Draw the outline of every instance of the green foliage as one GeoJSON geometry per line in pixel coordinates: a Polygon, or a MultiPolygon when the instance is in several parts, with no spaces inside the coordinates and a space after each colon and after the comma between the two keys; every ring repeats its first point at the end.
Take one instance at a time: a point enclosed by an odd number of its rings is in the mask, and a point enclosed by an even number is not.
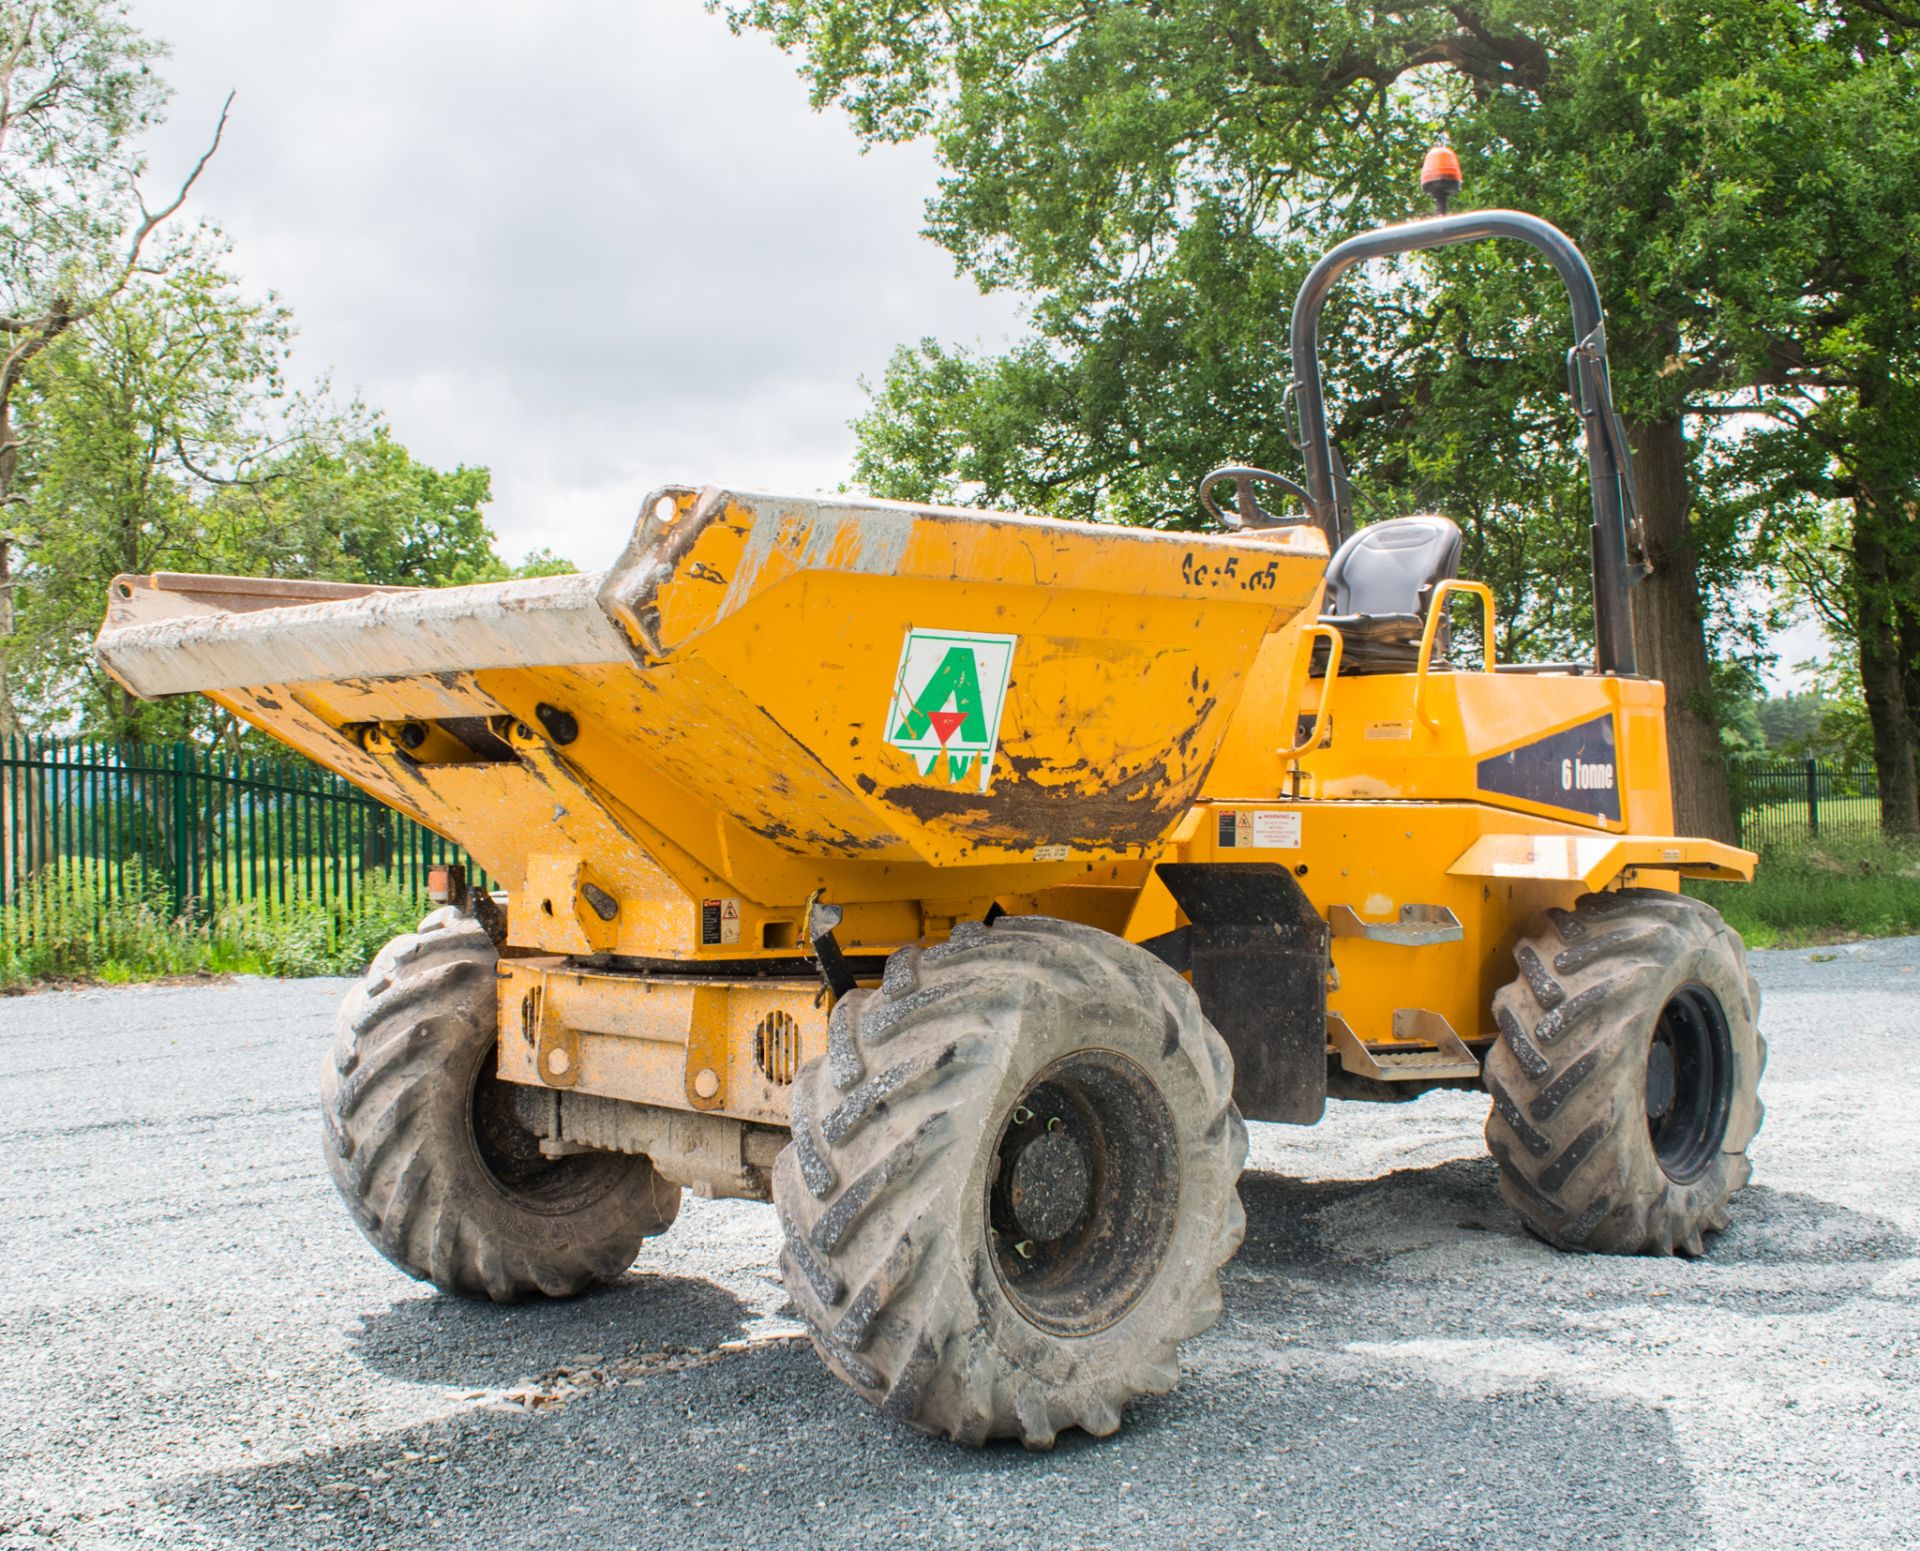
{"type": "Polygon", "coordinates": [[[1761,730],[1761,746],[1771,753],[1787,756],[1809,752],[1817,743],[1822,714],[1827,704],[1822,697],[1811,693],[1797,693],[1769,698],[1755,704],[1753,718],[1761,730]]]}
{"type": "Polygon", "coordinates": [[[465,562],[447,577],[447,585],[461,585],[561,575],[576,574],[578,569],[573,562],[544,547],[528,553],[519,564],[510,566],[496,554],[491,551],[481,560],[465,562]]]}
{"type": "Polygon", "coordinates": [[[116,880],[117,892],[104,889],[97,862],[68,860],[43,870],[0,913],[0,987],[16,988],[49,981],[98,981],[117,983],[193,974],[236,973],[295,976],[355,974],[363,970],[384,942],[414,927],[432,907],[426,900],[400,887],[387,874],[369,874],[351,905],[307,891],[294,878],[284,899],[265,896],[223,907],[208,918],[171,914],[164,877],[155,871],[116,880]]]}
{"type": "Polygon", "coordinates": [[[227,954],[244,961],[261,974],[302,976],[356,973],[365,967],[383,944],[398,934],[412,930],[432,907],[424,898],[398,887],[388,874],[369,874],[350,905],[338,895],[329,900],[308,892],[295,881],[285,899],[263,896],[227,907],[215,916],[207,935],[216,955],[227,954]]]}
{"type": "Polygon", "coordinates": [[[1823,761],[1853,769],[1872,768],[1872,737],[1858,683],[1848,664],[1822,664],[1814,691],[1763,700],[1755,705],[1755,717],[1763,731],[1767,753],[1781,757],[1813,756],[1823,761]]]}
{"type": "Polygon", "coordinates": [[[194,238],[171,223],[218,142],[224,111],[209,147],[170,201],[151,209],[139,188],[145,164],[137,149],[138,136],[155,121],[168,93],[151,68],[161,48],[132,29],[120,0],[0,0],[0,730],[13,731],[14,692],[9,680],[12,584],[21,455],[27,442],[15,410],[31,369],[68,331],[122,293],[136,275],[166,274],[191,252],[194,238]]]}
{"type": "Polygon", "coordinates": [[[283,308],[246,298],[223,268],[217,244],[205,241],[191,263],[128,291],[72,328],[36,361],[21,414],[28,443],[14,516],[16,638],[9,644],[10,670],[21,720],[29,729],[148,741],[214,733],[226,723],[218,709],[192,700],[142,705],[98,673],[90,653],[113,575],[166,570],[442,586],[498,566],[482,510],[491,493],[486,469],[437,470],[413,459],[378,418],[356,405],[337,411],[287,390],[283,374],[293,328],[283,308]]]}
{"type": "MultiPolygon", "coordinates": [[[[156,121],[169,93],[152,67],[162,48],[133,29],[117,0],[0,0],[0,126],[4,127],[4,158],[0,158],[0,314],[21,324],[76,305],[117,281],[123,256],[118,248],[139,208],[136,184],[145,164],[133,150],[138,137],[156,121]]],[[[9,330],[9,345],[24,336],[9,330]]]]}
{"type": "MultiPolygon", "coordinates": [[[[1292,0],[1212,0],[1182,6],[1025,0],[869,5],[857,0],[733,0],[726,13],[796,52],[818,102],[842,105],[869,140],[931,140],[944,167],[928,229],[984,287],[1019,287],[1031,297],[1035,340],[985,359],[928,342],[897,353],[859,425],[859,478],[880,493],[1031,507],[1059,515],[1192,525],[1192,484],[1213,463],[1244,460],[1289,469],[1286,311],[1308,260],[1341,235],[1422,212],[1413,171],[1437,129],[1447,132],[1468,169],[1462,205],[1535,209],[1573,235],[1592,261],[1607,301],[1617,397],[1629,420],[1689,416],[1695,494],[1680,530],[1729,650],[1752,655],[1769,622],[1747,606],[1759,530],[1781,519],[1781,458],[1822,479],[1864,434],[1842,403],[1877,339],[1910,329],[1920,211],[1914,29],[1890,8],[1774,0],[1495,0],[1328,6],[1292,0]],[[1811,447],[1791,416],[1838,415],[1835,445],[1811,447]],[[1756,426],[1773,426],[1768,456],[1720,474],[1756,426]],[[1735,416],[1763,401],[1788,407],[1760,422],[1735,416]]],[[[1337,295],[1322,328],[1335,427],[1367,516],[1439,507],[1468,529],[1467,570],[1496,586],[1515,655],[1564,653],[1587,635],[1585,488],[1564,395],[1565,305],[1553,275],[1523,250],[1482,245],[1404,261],[1337,295]]],[[[1874,430],[1918,446],[1914,422],[1874,430]]]]}
{"type": "Polygon", "coordinates": [[[1689,882],[1685,890],[1715,907],[1752,947],[1782,947],[1920,932],[1920,847],[1875,839],[1805,841],[1764,851],[1752,884],[1689,882]]]}
{"type": "Polygon", "coordinates": [[[439,585],[500,569],[483,515],[491,480],[485,468],[434,469],[413,459],[374,412],[291,390],[286,380],[292,321],[274,299],[246,296],[229,273],[219,232],[173,220],[206,162],[188,171],[166,203],[142,198],[138,135],[157,121],[168,92],[153,67],[163,50],[132,28],[121,0],[0,0],[0,729],[144,738],[239,736],[232,723],[206,704],[139,705],[98,675],[89,650],[115,573],[171,570],[439,585]]]}
{"type": "Polygon", "coordinates": [[[451,585],[494,562],[492,535],[481,512],[492,493],[488,470],[463,466],[444,472],[416,461],[377,418],[356,409],[332,420],[304,427],[296,448],[264,462],[257,476],[220,490],[211,504],[214,514],[251,553],[246,560],[252,574],[323,575],[336,580],[422,586],[451,585]]]}

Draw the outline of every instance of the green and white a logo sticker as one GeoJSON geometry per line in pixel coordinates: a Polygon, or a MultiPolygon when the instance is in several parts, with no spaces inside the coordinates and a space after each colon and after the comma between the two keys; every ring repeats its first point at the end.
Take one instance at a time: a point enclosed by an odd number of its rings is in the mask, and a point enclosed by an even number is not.
{"type": "Polygon", "coordinates": [[[888,714],[889,743],[912,756],[923,775],[933,775],[944,757],[946,780],[958,784],[977,766],[979,790],[985,793],[990,781],[1016,636],[919,629],[907,630],[888,714]]]}

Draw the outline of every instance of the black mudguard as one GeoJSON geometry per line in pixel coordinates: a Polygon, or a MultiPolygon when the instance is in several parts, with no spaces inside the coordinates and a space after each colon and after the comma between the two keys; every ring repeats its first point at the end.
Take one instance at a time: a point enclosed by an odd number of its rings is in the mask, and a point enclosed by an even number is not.
{"type": "Polygon", "coordinates": [[[1247,1119],[1312,1124],[1323,1116],[1327,1094],[1326,1015],[1329,927],[1283,864],[1248,863],[1162,863],[1156,871],[1192,925],[1143,944],[1173,967],[1190,974],[1204,1012],[1227,1043],[1235,1061],[1234,1101],[1247,1119]]]}

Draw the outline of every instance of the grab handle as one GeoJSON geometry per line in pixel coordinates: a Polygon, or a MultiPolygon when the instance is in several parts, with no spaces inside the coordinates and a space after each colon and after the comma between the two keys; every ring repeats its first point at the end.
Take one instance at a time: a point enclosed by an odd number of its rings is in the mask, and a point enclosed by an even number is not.
{"type": "Polygon", "coordinates": [[[1290,701],[1296,708],[1303,697],[1306,684],[1311,671],[1312,653],[1311,641],[1324,638],[1328,644],[1328,656],[1320,699],[1311,730],[1307,738],[1291,747],[1278,751],[1282,761],[1292,760],[1318,746],[1325,731],[1342,653],[1343,639],[1337,627],[1315,622],[1303,631],[1300,660],[1290,701]]]}
{"type": "Polygon", "coordinates": [[[1423,709],[1426,688],[1430,677],[1431,661],[1439,633],[1446,619],[1445,604],[1450,593],[1459,592],[1470,593],[1480,598],[1483,605],[1483,671],[1489,674],[1495,672],[1495,638],[1496,604],[1491,588],[1481,582],[1450,578],[1437,584],[1429,601],[1427,618],[1420,644],[1417,662],[1414,707],[1415,716],[1432,727],[1438,724],[1423,709]]]}

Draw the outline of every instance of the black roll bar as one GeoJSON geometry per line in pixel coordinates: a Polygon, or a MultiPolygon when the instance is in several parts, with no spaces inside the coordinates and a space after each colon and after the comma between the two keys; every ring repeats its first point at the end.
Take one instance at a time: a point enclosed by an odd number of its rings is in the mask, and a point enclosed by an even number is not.
{"type": "Polygon", "coordinates": [[[1630,454],[1612,402],[1601,301],[1591,270],[1576,245],[1550,223],[1521,211],[1487,210],[1415,221],[1362,234],[1334,246],[1310,271],[1296,299],[1291,321],[1291,354],[1306,486],[1314,519],[1336,542],[1351,529],[1349,495],[1327,433],[1324,394],[1317,350],[1320,314],[1333,285],[1351,266],[1378,257],[1500,237],[1524,241],[1546,255],[1561,277],[1571,304],[1576,338],[1568,356],[1569,389],[1585,432],[1593,505],[1592,551],[1597,670],[1628,676],[1636,673],[1629,594],[1640,573],[1628,554],[1629,528],[1635,527],[1630,454]]]}

